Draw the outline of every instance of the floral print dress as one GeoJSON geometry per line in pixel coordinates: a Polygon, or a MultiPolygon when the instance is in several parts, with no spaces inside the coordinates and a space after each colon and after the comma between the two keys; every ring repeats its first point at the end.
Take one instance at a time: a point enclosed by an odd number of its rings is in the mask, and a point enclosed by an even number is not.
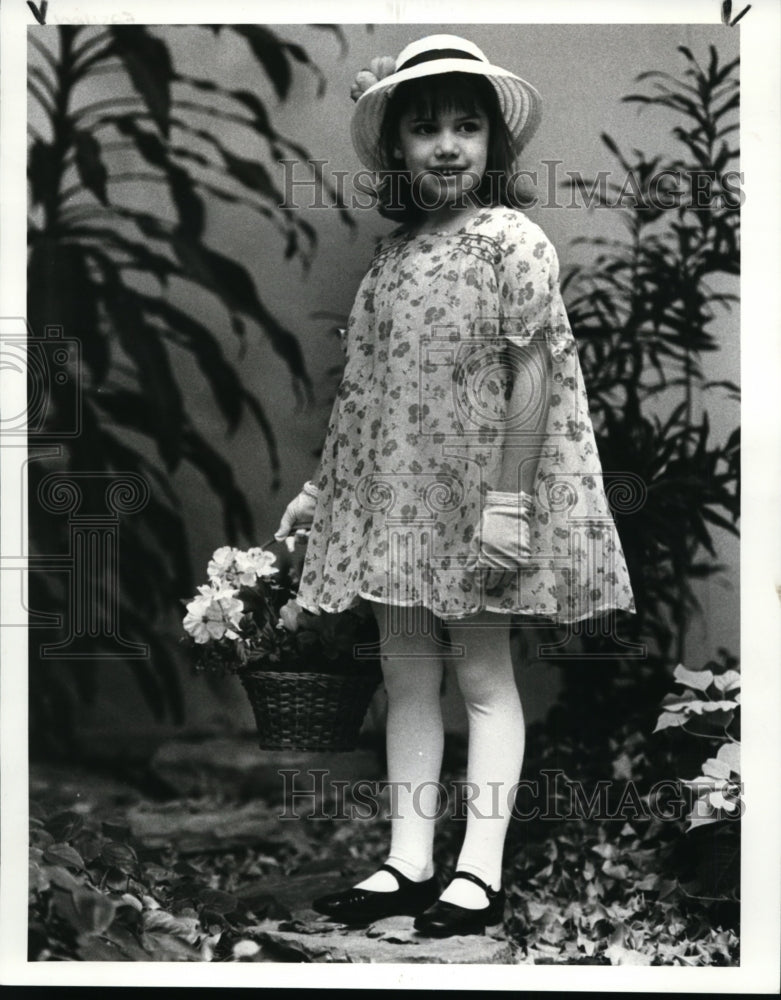
{"type": "Polygon", "coordinates": [[[458,231],[411,235],[397,230],[381,241],[356,296],[345,335],[346,365],[330,420],[316,484],[320,488],[297,600],[310,611],[341,611],[364,599],[394,605],[423,605],[444,620],[463,618],[483,610],[539,616],[554,622],[572,622],[613,610],[636,611],[622,548],[609,507],[576,347],[559,290],[557,253],[545,234],[520,211],[498,206],[474,213],[458,231]],[[478,565],[480,520],[487,489],[496,489],[505,446],[520,439],[533,449],[537,468],[531,515],[531,557],[498,579],[478,565]],[[547,373],[523,354],[534,340],[548,353],[547,373]],[[542,378],[548,378],[549,411],[540,408],[542,378]]]}

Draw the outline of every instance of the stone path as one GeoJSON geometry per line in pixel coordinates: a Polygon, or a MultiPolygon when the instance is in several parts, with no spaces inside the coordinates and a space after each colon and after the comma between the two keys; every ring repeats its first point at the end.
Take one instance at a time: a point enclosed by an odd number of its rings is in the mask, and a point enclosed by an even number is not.
{"type": "Polygon", "coordinates": [[[366,963],[497,964],[515,964],[513,949],[501,930],[494,928],[490,934],[458,936],[440,940],[423,937],[413,929],[413,917],[399,916],[386,918],[362,928],[354,928],[331,922],[310,908],[310,900],[365,877],[367,871],[346,882],[341,873],[327,872],[275,880],[267,879],[244,888],[237,894],[249,902],[271,895],[291,911],[291,918],[286,920],[266,920],[247,928],[248,935],[263,945],[265,950],[285,961],[366,963]]]}

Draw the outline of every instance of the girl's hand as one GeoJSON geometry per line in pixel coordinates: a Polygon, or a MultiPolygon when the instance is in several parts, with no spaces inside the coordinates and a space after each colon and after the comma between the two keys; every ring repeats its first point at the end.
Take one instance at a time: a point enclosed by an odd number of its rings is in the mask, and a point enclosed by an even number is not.
{"type": "Polygon", "coordinates": [[[313,483],[307,482],[300,493],[287,506],[274,537],[278,541],[282,541],[297,529],[311,527],[313,520],[319,491],[313,483]]]}
{"type": "Polygon", "coordinates": [[[531,497],[526,493],[505,493],[488,490],[483,508],[480,529],[480,544],[477,565],[493,569],[513,570],[528,561],[531,555],[530,538],[530,514],[533,506],[531,497]]]}

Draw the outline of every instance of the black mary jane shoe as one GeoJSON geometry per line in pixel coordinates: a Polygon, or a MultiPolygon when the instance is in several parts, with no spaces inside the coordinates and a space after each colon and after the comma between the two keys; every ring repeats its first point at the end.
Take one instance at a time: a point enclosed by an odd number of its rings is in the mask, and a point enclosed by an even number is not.
{"type": "Polygon", "coordinates": [[[366,924],[388,916],[420,914],[434,903],[441,892],[436,875],[422,882],[414,882],[400,873],[391,864],[380,865],[380,870],[387,870],[396,878],[399,887],[396,891],[383,892],[352,887],[314,900],[312,904],[314,910],[338,922],[349,924],[366,924]]]}
{"type": "Polygon", "coordinates": [[[465,871],[457,871],[453,877],[471,881],[483,889],[488,900],[488,906],[477,909],[467,908],[446,901],[438,900],[427,910],[417,917],[414,922],[414,927],[420,934],[430,937],[446,937],[456,935],[483,934],[487,926],[491,926],[502,923],[505,903],[505,891],[501,888],[496,890],[473,874],[465,871]]]}

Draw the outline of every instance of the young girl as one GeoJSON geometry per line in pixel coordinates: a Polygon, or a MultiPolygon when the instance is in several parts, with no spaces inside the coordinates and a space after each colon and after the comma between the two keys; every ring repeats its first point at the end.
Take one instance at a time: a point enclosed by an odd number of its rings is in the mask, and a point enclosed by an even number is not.
{"type": "Polygon", "coordinates": [[[625,560],[606,499],[576,348],[559,291],[557,255],[544,233],[515,206],[512,166],[540,121],[541,98],[532,85],[491,63],[475,45],[457,36],[435,34],[403,49],[391,73],[368,87],[358,100],[350,131],[361,162],[381,174],[381,210],[402,224],[381,242],[358,290],[346,332],[346,369],[336,398],[318,474],[286,509],[276,537],[312,524],[297,601],[311,611],[339,612],[363,599],[372,602],[380,627],[383,673],[387,699],[387,776],[397,792],[387,863],[357,886],[314,901],[315,909],[345,923],[364,922],[391,914],[413,914],[419,933],[437,936],[480,932],[503,918],[502,853],[524,751],[524,721],[511,663],[508,626],[511,614],[563,623],[634,606],[625,560]],[[465,838],[453,877],[442,888],[433,866],[433,841],[443,743],[440,689],[444,663],[451,663],[466,704],[469,729],[467,779],[470,795],[465,838]]]}

